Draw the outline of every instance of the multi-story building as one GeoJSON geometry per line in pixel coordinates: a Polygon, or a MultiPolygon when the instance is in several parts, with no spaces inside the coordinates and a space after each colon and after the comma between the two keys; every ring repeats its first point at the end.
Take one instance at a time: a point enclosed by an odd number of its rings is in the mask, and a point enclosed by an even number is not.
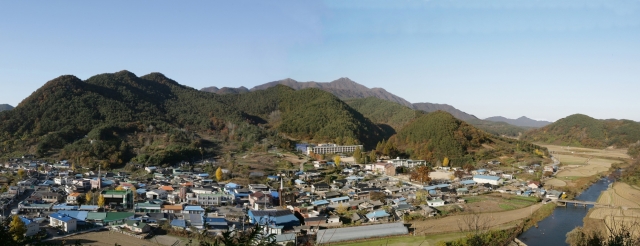
{"type": "Polygon", "coordinates": [[[396,159],[388,160],[387,163],[390,163],[397,167],[401,167],[399,166],[405,167],[412,168],[419,165],[426,165],[426,161],[424,160],[420,160],[402,159],[398,158],[396,159]]]}
{"type": "Polygon", "coordinates": [[[209,194],[199,193],[201,194],[196,194],[197,198],[197,204],[202,206],[223,205],[232,202],[234,198],[232,195],[230,195],[223,193],[213,193],[209,194]]]}
{"type": "Polygon", "coordinates": [[[323,154],[344,153],[350,153],[355,152],[356,149],[359,148],[363,151],[363,145],[349,145],[343,146],[335,144],[321,144],[317,146],[308,146],[307,149],[307,155],[311,154],[312,152],[316,154],[323,154]]]}

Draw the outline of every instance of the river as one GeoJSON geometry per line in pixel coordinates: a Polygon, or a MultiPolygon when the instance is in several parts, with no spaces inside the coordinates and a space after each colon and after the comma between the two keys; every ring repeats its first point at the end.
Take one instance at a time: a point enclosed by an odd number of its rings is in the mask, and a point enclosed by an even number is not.
{"type": "MultiPolygon", "coordinates": [[[[565,207],[557,207],[551,215],[538,223],[538,227],[532,227],[519,236],[518,239],[530,246],[566,245],[566,234],[576,227],[583,225],[583,219],[592,205],[586,206],[588,207],[568,205],[565,207]]],[[[589,201],[596,201],[602,191],[606,190],[611,182],[609,178],[603,178],[590,186],[574,200],[589,201]]]]}

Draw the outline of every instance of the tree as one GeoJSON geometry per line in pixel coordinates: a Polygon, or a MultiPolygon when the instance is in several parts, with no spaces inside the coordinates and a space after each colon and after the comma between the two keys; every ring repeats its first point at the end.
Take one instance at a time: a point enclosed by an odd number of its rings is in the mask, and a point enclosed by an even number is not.
{"type": "Polygon", "coordinates": [[[339,155],[335,155],[337,156],[334,156],[334,162],[337,168],[338,167],[339,167],[341,163],[341,157],[339,155]]]}
{"type": "Polygon", "coordinates": [[[429,176],[430,170],[430,169],[428,166],[422,165],[421,166],[415,167],[413,171],[410,175],[410,177],[412,180],[416,180],[421,182],[421,184],[425,184],[423,183],[428,182],[431,180],[429,176]]]}
{"type": "Polygon", "coordinates": [[[337,206],[336,212],[341,215],[345,215],[348,211],[348,208],[341,203],[337,206]]]}
{"type": "Polygon", "coordinates": [[[453,177],[460,178],[460,179],[463,178],[464,174],[464,171],[460,170],[456,170],[453,175],[455,176],[453,177]]]}
{"type": "Polygon", "coordinates": [[[118,186],[114,189],[118,191],[123,191],[124,189],[124,187],[122,186],[118,186]]]}
{"type": "Polygon", "coordinates": [[[449,165],[449,159],[448,157],[444,157],[444,159],[442,165],[444,167],[448,167],[449,165]]]}
{"type": "Polygon", "coordinates": [[[137,194],[138,196],[137,192],[137,188],[136,190],[135,186],[131,186],[131,188],[130,189],[133,194],[133,200],[136,201],[137,199],[137,194]]]}
{"type": "Polygon", "coordinates": [[[370,199],[373,200],[377,200],[381,202],[384,202],[386,198],[386,194],[382,192],[372,191],[374,192],[370,192],[370,199]]]}
{"type": "Polygon", "coordinates": [[[9,226],[9,231],[15,241],[20,241],[24,239],[24,235],[27,231],[26,226],[22,220],[16,215],[14,215],[11,222],[9,226]]]}
{"type": "Polygon", "coordinates": [[[355,160],[356,164],[359,164],[361,162],[362,154],[361,150],[360,148],[356,148],[353,154],[354,162],[355,160]]]}
{"type": "Polygon", "coordinates": [[[217,181],[222,181],[223,177],[223,172],[221,167],[218,167],[215,173],[215,174],[217,181]]]}
{"type": "Polygon", "coordinates": [[[377,162],[377,156],[375,152],[376,151],[371,150],[373,151],[370,151],[369,155],[369,159],[372,163],[377,162]]]}
{"type": "Polygon", "coordinates": [[[103,207],[105,203],[105,199],[103,195],[101,193],[98,199],[98,203],[97,201],[99,207],[103,207]]]}
{"type": "Polygon", "coordinates": [[[85,199],[87,204],[91,203],[93,196],[93,192],[90,191],[85,194],[85,199]]]}
{"type": "Polygon", "coordinates": [[[25,174],[25,170],[23,169],[19,169],[17,172],[17,174],[21,180],[23,178],[25,174]]]}

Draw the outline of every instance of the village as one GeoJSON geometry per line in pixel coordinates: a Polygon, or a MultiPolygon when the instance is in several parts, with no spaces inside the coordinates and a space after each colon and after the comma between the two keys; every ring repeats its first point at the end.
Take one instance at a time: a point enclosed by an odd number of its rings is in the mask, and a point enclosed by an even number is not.
{"type": "Polygon", "coordinates": [[[309,241],[322,244],[396,235],[415,234],[417,229],[409,226],[412,222],[440,218],[473,209],[479,213],[512,210],[557,200],[564,194],[538,181],[517,179],[520,174],[545,174],[549,177],[558,171],[557,163],[549,164],[537,163],[515,167],[516,171],[505,172],[497,160],[481,163],[480,168],[439,166],[428,168],[428,180],[417,180],[405,170],[415,170],[426,165],[426,161],[403,159],[380,159],[368,164],[357,164],[339,145],[332,149],[324,147],[324,154],[336,154],[336,160],[315,160],[301,163],[299,169],[282,171],[275,173],[249,172],[250,183],[232,182],[231,170],[220,167],[215,159],[180,163],[170,167],[140,166],[140,172],[94,170],[85,172],[73,171],[69,160],[50,163],[28,156],[11,159],[4,164],[3,174],[11,173],[21,178],[14,184],[8,184],[6,177],[0,177],[0,183],[8,188],[0,195],[0,206],[3,216],[18,215],[27,228],[25,236],[39,235],[49,240],[58,239],[84,232],[98,230],[109,230],[140,239],[149,239],[168,232],[204,232],[213,236],[229,231],[241,231],[260,226],[266,235],[274,235],[276,243],[283,245],[298,245],[309,241]],[[213,175],[203,170],[218,170],[213,175]]]}

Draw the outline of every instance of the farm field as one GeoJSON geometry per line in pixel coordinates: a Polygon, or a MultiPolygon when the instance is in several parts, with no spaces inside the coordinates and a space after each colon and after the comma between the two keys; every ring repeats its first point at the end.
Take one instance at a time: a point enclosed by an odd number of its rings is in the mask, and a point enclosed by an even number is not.
{"type": "Polygon", "coordinates": [[[107,231],[101,231],[97,232],[90,232],[63,238],[62,239],[47,241],[54,244],[61,245],[64,241],[64,245],[75,245],[77,242],[83,245],[102,246],[125,245],[150,246],[152,245],[157,245],[148,241],[125,235],[120,233],[107,231]]]}
{"type": "Polygon", "coordinates": [[[541,146],[545,147],[551,152],[555,152],[554,156],[563,155],[581,155],[596,156],[604,158],[612,158],[616,159],[620,158],[627,159],[630,157],[626,154],[627,150],[626,148],[622,149],[594,149],[588,148],[572,147],[552,145],[546,145],[542,144],[541,146]]]}
{"type": "Polygon", "coordinates": [[[593,158],[589,158],[573,156],[559,155],[554,156],[564,165],[561,169],[556,176],[561,178],[564,177],[587,177],[596,175],[600,173],[608,171],[613,163],[619,162],[620,161],[605,159],[593,158]]]}
{"type": "Polygon", "coordinates": [[[559,179],[554,179],[556,178],[545,181],[545,185],[550,185],[556,187],[563,187],[567,185],[568,184],[564,181],[559,179]]]}
{"type": "Polygon", "coordinates": [[[612,188],[602,192],[602,193],[597,201],[600,204],[626,208],[633,208],[640,209],[640,190],[630,186],[624,183],[615,183],[612,188]]]}
{"type": "MultiPolygon", "coordinates": [[[[412,221],[412,227],[416,228],[416,232],[418,235],[423,234],[434,234],[449,233],[459,231],[458,222],[466,215],[455,215],[453,216],[449,216],[438,219],[432,219],[421,221],[412,221]]],[[[495,227],[523,219],[530,215],[530,213],[534,212],[539,209],[542,205],[540,202],[532,206],[508,211],[482,213],[479,217],[483,220],[487,220],[489,227],[495,227]]]]}
{"type": "Polygon", "coordinates": [[[332,244],[338,246],[394,246],[406,246],[415,245],[432,246],[437,245],[438,242],[443,242],[452,241],[463,237],[466,235],[463,233],[446,233],[448,234],[443,234],[420,236],[413,236],[407,235],[368,240],[352,242],[347,242],[332,244]]]}
{"type": "Polygon", "coordinates": [[[490,212],[498,212],[512,210],[522,208],[533,205],[537,202],[534,197],[526,197],[504,194],[499,194],[495,193],[493,194],[477,196],[468,196],[463,198],[467,201],[465,204],[459,204],[466,210],[471,210],[483,213],[490,212]]]}

